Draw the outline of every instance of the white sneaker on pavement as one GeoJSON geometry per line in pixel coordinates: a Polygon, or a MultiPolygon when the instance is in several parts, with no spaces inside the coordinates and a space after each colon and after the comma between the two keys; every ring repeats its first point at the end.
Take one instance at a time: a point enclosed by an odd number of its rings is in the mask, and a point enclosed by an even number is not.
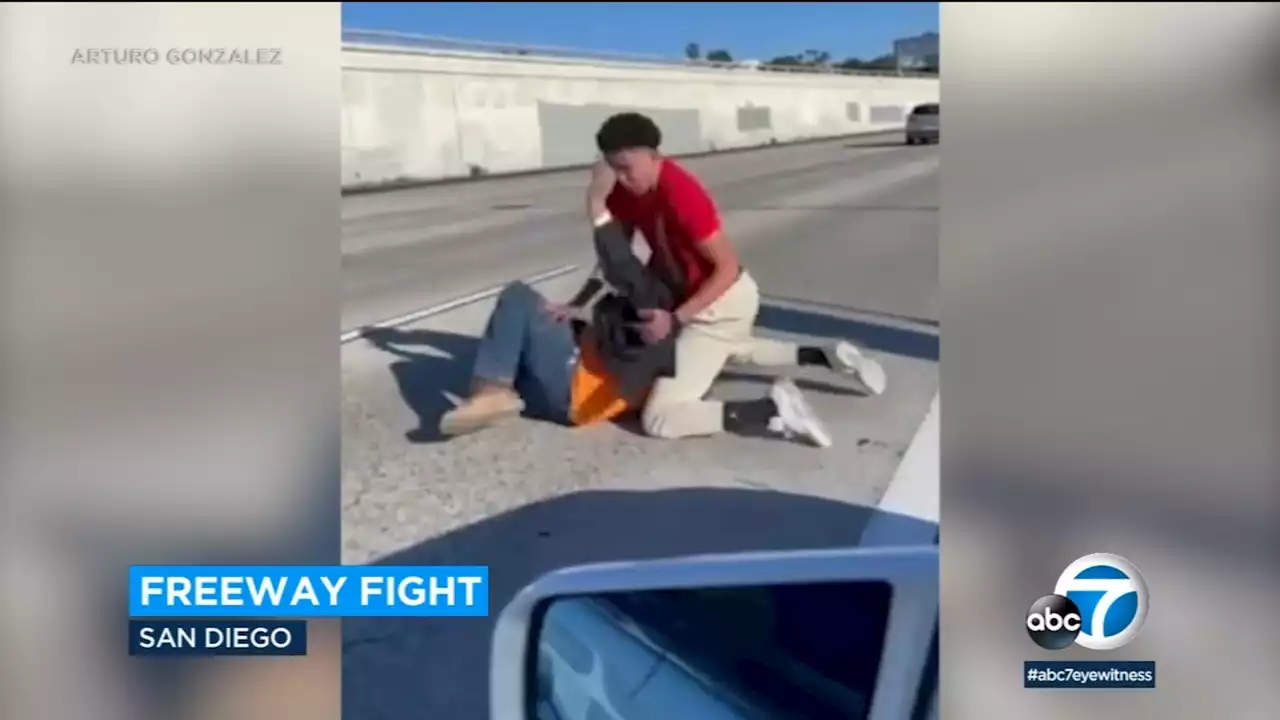
{"type": "Polygon", "coordinates": [[[771,389],[771,397],[778,409],[778,415],[770,424],[773,429],[789,436],[800,436],[823,448],[831,447],[832,439],[822,422],[793,381],[788,378],[777,379],[771,389]]]}
{"type": "Polygon", "coordinates": [[[829,363],[834,370],[856,376],[874,396],[883,394],[887,386],[887,378],[883,367],[876,361],[863,354],[854,344],[842,340],[824,350],[829,363]]]}

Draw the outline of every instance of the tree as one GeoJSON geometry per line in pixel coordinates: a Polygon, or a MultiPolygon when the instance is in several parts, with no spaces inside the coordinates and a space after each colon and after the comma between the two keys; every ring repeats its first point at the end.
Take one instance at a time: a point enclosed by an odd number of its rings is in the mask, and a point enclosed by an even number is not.
{"type": "Polygon", "coordinates": [[[809,49],[804,52],[803,59],[803,64],[811,66],[824,66],[830,61],[830,52],[809,49]]]}
{"type": "Polygon", "coordinates": [[[878,57],[865,64],[864,67],[868,69],[883,70],[896,70],[898,66],[897,59],[893,54],[887,54],[878,57]]]}
{"type": "Polygon", "coordinates": [[[716,49],[708,52],[705,57],[706,60],[714,62],[727,63],[733,62],[733,59],[731,55],[727,50],[721,49],[716,49]]]}
{"type": "Polygon", "coordinates": [[[829,66],[830,60],[830,52],[815,50],[810,49],[799,54],[780,56],[769,61],[768,65],[793,68],[797,71],[804,72],[825,72],[829,66]]]}
{"type": "Polygon", "coordinates": [[[804,65],[804,62],[801,57],[794,55],[787,55],[773,58],[766,64],[776,66],[783,66],[794,67],[804,65]]]}
{"type": "Polygon", "coordinates": [[[687,58],[691,60],[698,60],[701,56],[701,49],[699,44],[691,42],[686,45],[685,52],[687,58]]]}

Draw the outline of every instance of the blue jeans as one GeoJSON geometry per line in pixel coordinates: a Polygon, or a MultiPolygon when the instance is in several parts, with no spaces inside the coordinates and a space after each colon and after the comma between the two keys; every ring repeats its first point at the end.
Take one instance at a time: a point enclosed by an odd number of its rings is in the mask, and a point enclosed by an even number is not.
{"type": "Polygon", "coordinates": [[[543,297],[524,282],[513,282],[505,287],[499,296],[478,347],[473,373],[476,378],[511,386],[525,403],[527,413],[535,417],[569,425],[571,383],[578,359],[578,347],[570,323],[557,321],[543,309],[543,297]]]}

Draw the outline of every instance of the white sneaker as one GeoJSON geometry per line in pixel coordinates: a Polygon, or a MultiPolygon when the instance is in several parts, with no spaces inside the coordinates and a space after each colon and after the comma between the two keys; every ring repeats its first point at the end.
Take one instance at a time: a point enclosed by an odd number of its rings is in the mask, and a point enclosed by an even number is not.
{"type": "Polygon", "coordinates": [[[805,399],[797,386],[788,378],[780,378],[771,387],[771,397],[778,409],[778,415],[770,424],[772,428],[789,436],[796,435],[803,437],[823,448],[831,447],[832,439],[820,419],[805,399]]]}
{"type": "Polygon", "coordinates": [[[887,379],[885,371],[879,363],[865,355],[852,343],[843,340],[823,350],[832,368],[839,372],[855,375],[874,396],[883,394],[887,386],[887,379]]]}

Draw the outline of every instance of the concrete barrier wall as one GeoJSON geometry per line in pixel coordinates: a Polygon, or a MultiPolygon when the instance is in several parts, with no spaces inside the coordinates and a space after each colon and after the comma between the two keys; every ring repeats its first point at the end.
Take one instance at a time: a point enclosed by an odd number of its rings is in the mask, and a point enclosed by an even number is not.
{"type": "Polygon", "coordinates": [[[664,132],[664,151],[671,154],[703,152],[899,128],[912,105],[939,100],[939,81],[933,78],[919,78],[771,73],[748,69],[699,68],[665,65],[351,46],[343,50],[342,162],[344,187],[506,173],[579,165],[590,162],[595,155],[594,134],[607,115],[633,109],[653,116],[664,132]]]}

